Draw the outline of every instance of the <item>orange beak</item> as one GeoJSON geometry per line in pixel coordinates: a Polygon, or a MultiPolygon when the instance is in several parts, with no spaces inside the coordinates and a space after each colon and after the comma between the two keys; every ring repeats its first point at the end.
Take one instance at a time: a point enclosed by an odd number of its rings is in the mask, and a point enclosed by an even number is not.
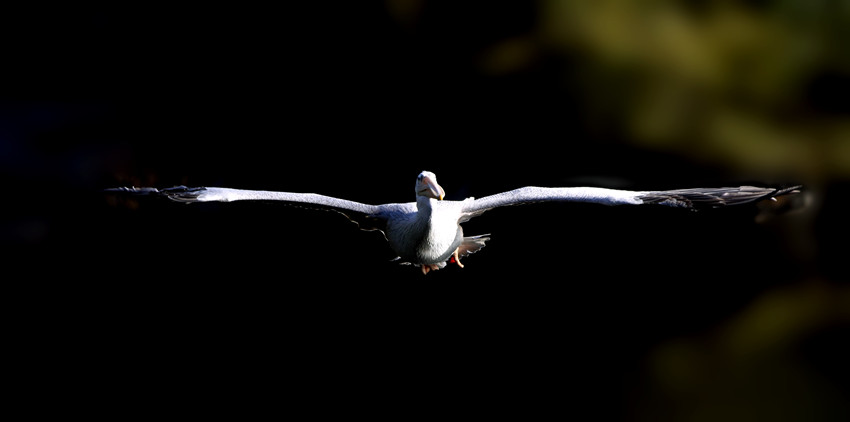
{"type": "Polygon", "coordinates": [[[445,193],[442,187],[435,182],[429,177],[424,177],[421,182],[425,186],[419,191],[422,195],[440,200],[443,200],[445,193]]]}

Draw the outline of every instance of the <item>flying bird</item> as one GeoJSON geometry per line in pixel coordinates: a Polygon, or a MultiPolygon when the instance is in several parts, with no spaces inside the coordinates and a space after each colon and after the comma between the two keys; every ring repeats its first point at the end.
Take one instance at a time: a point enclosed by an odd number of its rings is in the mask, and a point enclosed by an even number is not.
{"type": "Polygon", "coordinates": [[[424,170],[415,178],[415,202],[372,205],[316,194],[209,187],[192,187],[178,186],[164,189],[127,187],[113,188],[105,191],[164,196],[175,201],[187,203],[202,202],[227,202],[245,200],[279,201],[291,205],[338,212],[359,225],[361,230],[380,230],[398,256],[397,261],[419,267],[424,274],[444,268],[449,263],[455,263],[462,268],[461,258],[478,251],[490,240],[490,235],[465,236],[461,224],[494,208],[541,202],[580,202],[610,205],[636,205],[651,204],[692,209],[711,208],[742,204],[799,192],[800,186],[781,189],[748,186],[717,188],[703,188],[657,191],[635,191],[588,187],[563,187],[559,188],[525,187],[477,199],[471,197],[461,201],[445,200],[445,190],[438,184],[436,174],[424,170]]]}

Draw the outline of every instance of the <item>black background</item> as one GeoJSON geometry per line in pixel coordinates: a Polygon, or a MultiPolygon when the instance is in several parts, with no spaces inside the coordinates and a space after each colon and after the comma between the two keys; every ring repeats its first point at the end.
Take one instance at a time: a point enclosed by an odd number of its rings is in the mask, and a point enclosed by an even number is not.
{"type": "MultiPolygon", "coordinates": [[[[266,405],[316,412],[418,414],[461,403],[470,415],[481,409],[527,416],[543,411],[629,418],[642,383],[642,362],[653,347],[669,339],[708,332],[747,307],[763,292],[812,279],[844,284],[844,182],[835,179],[815,186],[823,205],[808,227],[784,213],[755,222],[763,206],[693,212],[652,207],[607,207],[583,204],[541,204],[495,210],[464,225],[467,235],[493,233],[487,247],[464,264],[423,276],[418,269],[389,262],[393,255],[379,234],[362,232],[340,216],[265,203],[178,204],[159,199],[106,196],[101,189],[117,186],[216,186],[320,193],[373,204],[412,201],[415,176],[422,170],[433,170],[452,201],[527,186],[596,186],[646,190],[734,184],[807,182],[795,180],[741,180],[722,166],[690,162],[676,155],[631,146],[618,126],[589,133],[568,76],[575,56],[550,54],[522,72],[497,77],[477,71],[476,55],[493,40],[523,32],[535,24],[535,8],[428,5],[415,32],[393,21],[381,3],[343,2],[334,5],[294,6],[263,10],[208,5],[203,8],[25,11],[10,27],[2,116],[2,176],[7,206],[1,232],[11,301],[20,305],[14,320],[24,340],[16,343],[27,359],[22,389],[55,393],[66,410],[142,413],[170,403],[206,410],[228,409],[241,415],[266,405]],[[801,229],[810,243],[795,246],[801,229]]],[[[835,374],[840,330],[801,340],[799,357],[824,373],[835,374]]],[[[848,386],[840,375],[835,392],[848,386]]]]}

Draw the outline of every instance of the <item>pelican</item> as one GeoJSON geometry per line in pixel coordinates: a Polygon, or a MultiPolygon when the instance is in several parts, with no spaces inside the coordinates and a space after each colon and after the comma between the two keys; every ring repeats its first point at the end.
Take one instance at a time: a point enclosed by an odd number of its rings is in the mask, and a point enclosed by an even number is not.
{"type": "Polygon", "coordinates": [[[424,274],[444,268],[450,262],[462,267],[461,258],[478,251],[490,240],[490,235],[465,236],[461,224],[494,208],[541,202],[580,202],[610,205],[638,205],[649,204],[694,209],[707,207],[711,208],[742,204],[799,192],[800,186],[782,189],[747,186],[716,188],[703,188],[657,191],[635,191],[590,187],[524,187],[477,199],[471,197],[460,201],[445,200],[445,190],[438,184],[436,174],[424,170],[415,178],[415,202],[372,205],[317,194],[237,189],[217,187],[192,187],[178,186],[166,189],[126,187],[106,189],[110,192],[122,192],[140,195],[160,195],[175,201],[187,203],[204,202],[228,202],[246,200],[281,201],[286,204],[338,212],[359,225],[360,230],[380,230],[398,257],[394,260],[419,267],[424,274]]]}

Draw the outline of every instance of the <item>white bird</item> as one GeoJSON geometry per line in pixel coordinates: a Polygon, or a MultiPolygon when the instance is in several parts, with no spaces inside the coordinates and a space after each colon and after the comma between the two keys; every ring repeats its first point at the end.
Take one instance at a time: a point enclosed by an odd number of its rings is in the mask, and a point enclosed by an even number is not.
{"type": "Polygon", "coordinates": [[[652,204],[685,208],[717,207],[741,204],[798,192],[799,186],[783,189],[766,188],[747,186],[719,188],[704,188],[658,191],[634,191],[587,187],[546,188],[542,187],[525,187],[477,199],[471,197],[461,201],[444,200],[445,191],[438,183],[435,173],[424,171],[417,176],[415,186],[416,202],[371,205],[317,194],[235,189],[216,187],[190,187],[180,186],[165,189],[125,187],[106,190],[112,192],[125,192],[144,195],[163,195],[177,202],[227,202],[245,200],[263,200],[282,201],[287,204],[334,211],[342,214],[365,230],[380,230],[398,256],[397,260],[420,267],[424,274],[444,268],[447,262],[453,262],[463,268],[460,259],[483,248],[490,238],[488,234],[464,237],[461,224],[494,208],[498,207],[550,201],[598,203],[608,205],[633,205],[652,204]]]}

